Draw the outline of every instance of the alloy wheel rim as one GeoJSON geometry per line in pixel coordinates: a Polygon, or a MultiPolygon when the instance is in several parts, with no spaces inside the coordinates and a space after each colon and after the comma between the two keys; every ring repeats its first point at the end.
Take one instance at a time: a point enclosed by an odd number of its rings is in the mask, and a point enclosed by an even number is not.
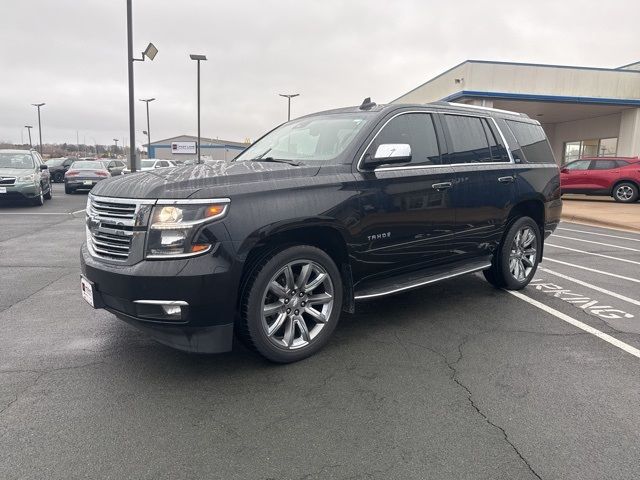
{"type": "Polygon", "coordinates": [[[517,281],[522,282],[529,276],[536,264],[537,252],[537,239],[534,231],[530,226],[526,226],[518,230],[513,240],[509,258],[509,269],[511,274],[517,281]]]}
{"type": "Polygon", "coordinates": [[[327,271],[319,264],[310,260],[296,260],[288,263],[277,271],[270,280],[263,294],[261,306],[262,326],[269,341],[277,347],[292,350],[303,348],[311,344],[325,327],[329,321],[334,305],[334,290],[332,281],[327,271]]]}
{"type": "Polygon", "coordinates": [[[622,200],[628,200],[632,197],[633,193],[633,189],[629,186],[627,185],[623,185],[619,187],[618,188],[616,192],[617,197],[622,200]]]}

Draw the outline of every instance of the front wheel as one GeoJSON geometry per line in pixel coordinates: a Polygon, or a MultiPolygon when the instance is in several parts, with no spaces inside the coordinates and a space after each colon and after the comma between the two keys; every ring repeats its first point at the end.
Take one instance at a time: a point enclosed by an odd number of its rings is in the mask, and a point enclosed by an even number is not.
{"type": "Polygon", "coordinates": [[[539,254],[542,243],[539,228],[535,221],[529,217],[521,217],[512,223],[499,248],[496,252],[491,267],[483,272],[486,279],[494,286],[511,290],[519,290],[525,287],[531,280],[535,274],[539,261],[539,254]]]}
{"type": "Polygon", "coordinates": [[[53,191],[52,193],[53,188],[52,183],[49,183],[47,193],[44,194],[44,199],[47,200],[51,200],[53,195],[53,191]]]}
{"type": "Polygon", "coordinates": [[[342,283],[340,273],[334,261],[323,251],[313,246],[297,245],[283,250],[264,259],[254,268],[243,292],[241,315],[238,327],[240,338],[249,346],[271,361],[281,363],[288,363],[300,360],[314,354],[326,344],[337,324],[342,306],[342,283]]]}
{"type": "Polygon", "coordinates": [[[44,205],[44,199],[45,199],[42,185],[40,185],[40,187],[38,195],[33,199],[32,200],[32,204],[36,206],[40,206],[44,205]]]}
{"type": "Polygon", "coordinates": [[[614,187],[613,194],[615,201],[623,203],[632,203],[638,200],[639,193],[638,188],[636,185],[630,182],[622,182],[614,187]]]}

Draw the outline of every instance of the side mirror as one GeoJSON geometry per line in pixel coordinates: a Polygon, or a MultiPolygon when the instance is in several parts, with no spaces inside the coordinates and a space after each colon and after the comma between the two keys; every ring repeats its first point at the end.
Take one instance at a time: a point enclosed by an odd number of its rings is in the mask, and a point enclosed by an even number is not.
{"type": "Polygon", "coordinates": [[[41,171],[48,170],[48,165],[44,164],[42,164],[41,163],[40,168],[41,171]]]}
{"type": "Polygon", "coordinates": [[[364,165],[370,167],[375,167],[379,165],[402,163],[406,163],[410,161],[412,156],[410,144],[380,144],[377,148],[373,157],[369,156],[365,158],[364,165]]]}
{"type": "Polygon", "coordinates": [[[560,172],[562,173],[566,173],[565,174],[570,172],[570,170],[565,167],[564,167],[562,168],[561,168],[560,172]]]}

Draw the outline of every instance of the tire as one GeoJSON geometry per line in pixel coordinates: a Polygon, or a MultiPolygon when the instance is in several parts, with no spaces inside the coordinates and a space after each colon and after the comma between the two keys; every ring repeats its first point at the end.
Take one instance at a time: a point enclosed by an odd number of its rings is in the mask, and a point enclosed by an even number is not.
{"type": "Polygon", "coordinates": [[[40,188],[39,195],[33,199],[32,200],[32,204],[36,206],[40,206],[44,205],[44,193],[41,184],[40,188]]]}
{"type": "Polygon", "coordinates": [[[613,190],[612,195],[615,201],[623,203],[632,203],[638,201],[639,195],[638,186],[631,182],[624,181],[614,186],[613,190]]]}
{"type": "Polygon", "coordinates": [[[511,290],[519,290],[525,287],[531,280],[535,274],[539,263],[540,251],[542,244],[539,227],[533,219],[525,216],[519,218],[512,223],[502,241],[499,248],[495,253],[491,267],[483,272],[487,281],[496,287],[511,290]]]}
{"type": "Polygon", "coordinates": [[[53,177],[53,181],[57,183],[61,183],[64,182],[64,173],[62,172],[56,172],[53,177]]]}
{"type": "Polygon", "coordinates": [[[240,316],[236,330],[241,341],[270,361],[278,363],[288,363],[301,360],[314,354],[327,343],[337,324],[341,313],[343,296],[341,275],[334,261],[323,250],[307,245],[295,245],[270,254],[257,264],[252,270],[241,294],[240,316]],[[307,288],[302,290],[299,284],[304,284],[307,288]]]}
{"type": "Polygon", "coordinates": [[[48,191],[44,194],[44,199],[47,200],[51,200],[52,198],[52,191],[53,187],[51,182],[49,185],[48,191]]]}
{"type": "Polygon", "coordinates": [[[73,194],[74,192],[74,190],[73,189],[69,187],[65,184],[65,194],[73,194]]]}

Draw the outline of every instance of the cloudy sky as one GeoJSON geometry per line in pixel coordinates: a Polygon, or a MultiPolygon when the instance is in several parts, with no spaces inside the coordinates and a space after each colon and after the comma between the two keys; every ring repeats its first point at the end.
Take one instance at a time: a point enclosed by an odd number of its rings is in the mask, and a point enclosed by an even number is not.
{"type": "MultiPolygon", "coordinates": [[[[292,116],[335,107],[357,104],[367,95],[379,103],[390,101],[442,71],[466,59],[476,59],[612,67],[640,60],[638,24],[640,4],[637,0],[580,1],[380,0],[232,0],[134,0],[134,51],[142,51],[150,40],[160,49],[154,62],[135,63],[136,98],[157,97],[151,105],[152,140],[196,132],[196,65],[188,57],[189,53],[207,54],[209,61],[202,64],[202,135],[231,140],[255,139],[259,134],[286,119],[286,101],[276,94],[289,92],[302,94],[293,103],[292,116]]],[[[24,124],[37,125],[36,109],[30,103],[47,102],[43,110],[43,142],[75,142],[77,130],[82,143],[112,143],[111,138],[128,139],[125,0],[3,0],[0,9],[0,140],[20,142],[24,124]]],[[[144,141],[141,131],[147,127],[143,102],[136,102],[137,143],[144,141]]]]}

